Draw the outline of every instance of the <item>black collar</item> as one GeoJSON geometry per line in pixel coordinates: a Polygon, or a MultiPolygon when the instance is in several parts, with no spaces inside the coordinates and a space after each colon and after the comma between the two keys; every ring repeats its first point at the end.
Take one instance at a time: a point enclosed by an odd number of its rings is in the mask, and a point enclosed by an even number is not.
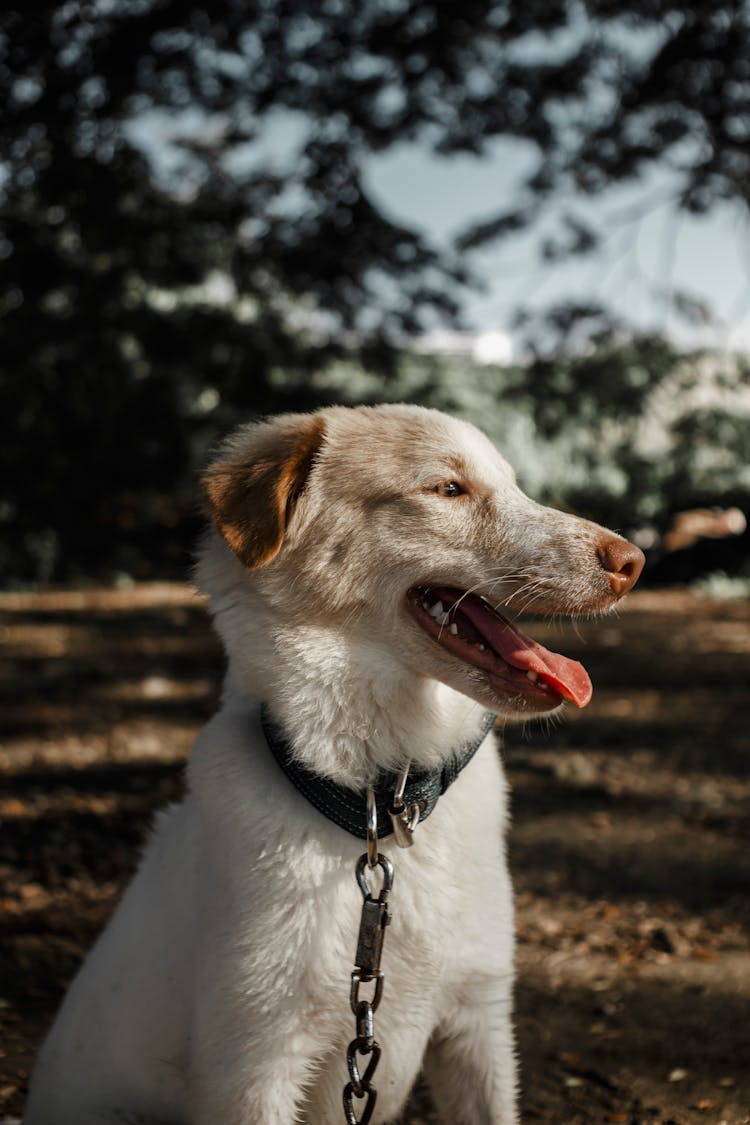
{"type": "MultiPolygon", "coordinates": [[[[347,788],[312,772],[294,760],[292,749],[282,730],[274,721],[264,703],[261,709],[261,722],[268,745],[280,767],[298,790],[322,813],[339,826],[360,839],[367,839],[366,791],[347,788]]],[[[459,747],[444,767],[409,775],[403,797],[406,807],[416,803],[422,804],[419,821],[426,819],[434,809],[439,799],[471,760],[494,725],[497,716],[486,711],[479,735],[459,747]]],[[[373,786],[378,814],[378,837],[385,838],[394,831],[387,810],[393,798],[397,775],[383,772],[373,786]]]]}

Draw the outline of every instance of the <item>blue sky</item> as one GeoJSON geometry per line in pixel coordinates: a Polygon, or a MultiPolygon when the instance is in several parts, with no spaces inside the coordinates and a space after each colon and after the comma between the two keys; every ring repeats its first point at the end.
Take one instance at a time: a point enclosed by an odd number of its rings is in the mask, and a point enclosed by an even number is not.
{"type": "MultiPolygon", "coordinates": [[[[725,207],[700,218],[679,214],[668,201],[670,193],[665,174],[615,190],[588,207],[611,232],[601,253],[555,266],[539,262],[532,235],[506,241],[468,259],[486,280],[487,292],[469,297],[466,316],[477,331],[508,331],[517,304],[537,307],[556,300],[598,298],[639,326],[663,331],[681,345],[704,344],[719,348],[750,350],[750,215],[738,205],[725,207]],[[670,310],[664,296],[674,288],[711,304],[715,322],[696,329],[670,310]]],[[[366,181],[387,213],[414,224],[443,244],[469,222],[512,205],[522,178],[530,165],[530,148],[519,142],[498,140],[483,158],[463,156],[439,159],[424,147],[403,145],[368,162],[366,181]]]]}
{"type": "MultiPolygon", "coordinates": [[[[478,333],[510,333],[515,310],[520,306],[533,309],[564,300],[599,300],[639,328],[665,333],[679,345],[750,351],[750,212],[739,204],[716,209],[703,218],[680,214],[669,201],[672,192],[667,174],[659,170],[648,179],[620,187],[585,205],[584,214],[597,220],[609,233],[599,253],[554,265],[540,262],[537,251],[538,230],[470,254],[468,263],[485,283],[483,292],[467,294],[466,309],[468,327],[478,333]],[[706,303],[713,311],[712,322],[696,327],[675,314],[666,297],[675,289],[706,303]]],[[[402,144],[384,154],[370,157],[365,164],[365,183],[387,214],[425,232],[436,244],[446,246],[466,225],[514,205],[522,180],[534,163],[534,148],[525,142],[500,139],[489,145],[483,157],[434,155],[426,143],[402,144]]],[[[174,144],[175,138],[211,127],[211,122],[190,110],[177,117],[157,111],[132,119],[126,128],[132,140],[147,152],[156,171],[173,180],[186,153],[174,144]]],[[[257,141],[227,158],[242,165],[247,161],[281,171],[295,166],[298,148],[308,134],[309,124],[302,115],[281,112],[269,115],[257,141]]]]}

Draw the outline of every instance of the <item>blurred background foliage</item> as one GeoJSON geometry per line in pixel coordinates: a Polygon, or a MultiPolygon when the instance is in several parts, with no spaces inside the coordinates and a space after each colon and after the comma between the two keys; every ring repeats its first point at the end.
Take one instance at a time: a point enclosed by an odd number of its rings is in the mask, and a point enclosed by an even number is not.
{"type": "Polygon", "coordinates": [[[623,528],[647,520],[662,527],[673,510],[698,503],[748,506],[750,449],[749,360],[680,352],[666,340],[636,335],[601,308],[570,303],[524,325],[527,358],[513,366],[480,366],[461,356],[424,356],[409,343],[431,325],[460,324],[462,299],[475,280],[467,263],[473,250],[532,226],[551,199],[564,200],[558,232],[539,241],[542,260],[595,252],[602,237],[585,204],[611,186],[636,182],[654,166],[668,166],[678,206],[694,213],[750,197],[750,17],[747,4],[538,0],[516,3],[493,0],[359,0],[218,0],[206,6],[183,0],[64,0],[54,3],[4,4],[0,17],[0,474],[0,573],[4,584],[118,575],[185,574],[197,525],[196,472],[212,445],[235,421],[270,411],[403,398],[452,410],[479,422],[501,444],[530,492],[623,528]],[[537,155],[517,204],[461,232],[452,251],[438,251],[424,234],[390,218],[368,193],[362,170],[367,156],[408,140],[449,153],[481,153],[498,136],[522,138],[537,155]],[[293,138],[285,165],[263,158],[263,138],[290,125],[293,138]]]}

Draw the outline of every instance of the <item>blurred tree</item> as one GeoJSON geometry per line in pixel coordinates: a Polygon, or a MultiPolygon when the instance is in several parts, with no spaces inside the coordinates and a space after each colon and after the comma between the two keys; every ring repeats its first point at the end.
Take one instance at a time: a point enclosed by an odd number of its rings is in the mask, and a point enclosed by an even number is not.
{"type": "Polygon", "coordinates": [[[608,335],[588,348],[574,354],[538,357],[522,368],[507,371],[503,400],[534,420],[537,440],[548,460],[547,473],[537,492],[549,502],[562,502],[605,524],[625,528],[652,521],[663,530],[671,513],[706,504],[739,505],[746,509],[750,503],[750,404],[747,393],[750,382],[749,363],[700,353],[682,354],[661,337],[608,335]]]}
{"type": "MultiPolygon", "coordinates": [[[[139,557],[134,529],[162,536],[160,550],[182,568],[185,538],[175,528],[187,509],[168,498],[185,485],[185,467],[235,410],[245,413],[325,400],[309,373],[354,342],[370,364],[384,366],[394,342],[418,329],[427,312],[455,318],[466,273],[460,262],[437,254],[419,233],[391,221],[368,195],[360,174],[365,155],[422,136],[440,152],[482,152],[490,138],[508,134],[533,142],[540,157],[519,206],[466,232],[461,251],[533,222],[555,192],[589,196],[667,160],[683,207],[702,211],[721,199],[749,197],[750,35],[746,3],[575,3],[571,0],[420,2],[260,0],[218,0],[210,5],[172,0],[62,0],[45,4],[6,3],[0,13],[0,315],[2,319],[0,412],[5,424],[0,463],[7,494],[0,504],[0,565],[19,574],[59,577],[73,566],[112,563],[112,534],[121,542],[116,564],[127,568],[139,557]],[[285,162],[263,154],[266,122],[280,122],[292,138],[285,162]]],[[[572,211],[543,253],[584,252],[598,242],[588,217],[572,211]]]]}
{"type": "MultiPolygon", "coordinates": [[[[461,244],[466,249],[531,224],[554,197],[568,199],[571,208],[562,210],[560,228],[541,243],[544,257],[551,261],[566,254],[590,252],[603,236],[592,221],[589,201],[615,184],[633,181],[657,167],[670,197],[678,207],[699,214],[724,201],[750,202],[750,7],[745,0],[681,3],[666,0],[584,0],[562,0],[542,5],[493,5],[506,49],[500,62],[499,105],[492,107],[493,90],[478,99],[478,111],[488,113],[490,133],[507,132],[535,140],[540,156],[525,185],[525,197],[513,210],[491,216],[465,233],[461,244]]],[[[459,136],[451,144],[467,147],[459,136]]],[[[486,137],[487,124],[476,131],[486,137]]]]}

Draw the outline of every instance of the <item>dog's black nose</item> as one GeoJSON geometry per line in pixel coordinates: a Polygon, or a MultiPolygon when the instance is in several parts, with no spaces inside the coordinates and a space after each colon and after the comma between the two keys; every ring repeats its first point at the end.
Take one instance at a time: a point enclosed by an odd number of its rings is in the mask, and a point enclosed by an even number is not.
{"type": "Polygon", "coordinates": [[[645,563],[645,556],[637,546],[622,538],[611,536],[600,544],[598,551],[599,558],[608,578],[611,588],[618,598],[622,596],[632,589],[641,573],[645,563]]]}

